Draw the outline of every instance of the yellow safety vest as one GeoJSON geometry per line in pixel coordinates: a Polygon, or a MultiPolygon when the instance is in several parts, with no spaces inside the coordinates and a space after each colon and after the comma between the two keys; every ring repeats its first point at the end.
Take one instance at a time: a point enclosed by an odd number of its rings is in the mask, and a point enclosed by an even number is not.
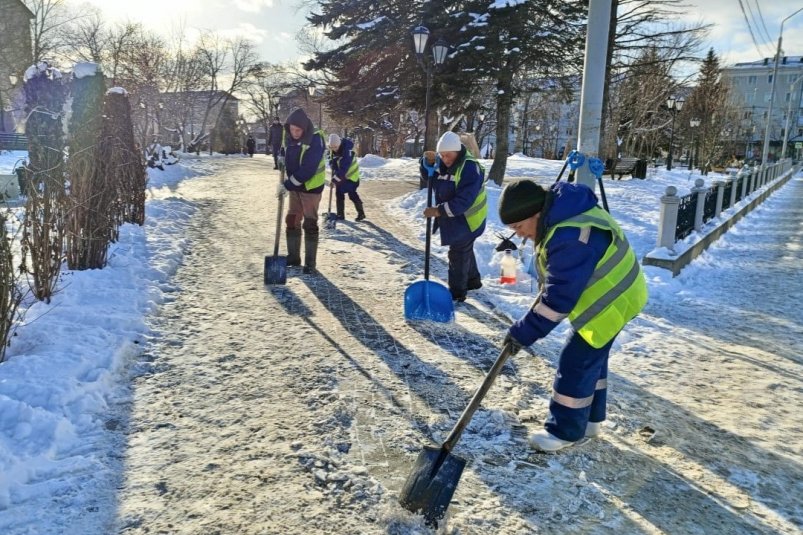
{"type": "MultiPolygon", "coordinates": [[[[326,151],[323,152],[315,174],[310,179],[303,183],[306,190],[308,191],[319,187],[325,184],[326,164],[326,151]]],[[[304,154],[310,146],[306,144],[302,144],[301,147],[302,147],[299,159],[299,165],[303,162],[304,154]]],[[[313,136],[320,135],[322,143],[325,147],[324,138],[325,140],[325,134],[321,129],[314,131],[313,136]]],[[[285,140],[283,131],[283,145],[285,140]]]]}
{"type": "MultiPolygon", "coordinates": [[[[352,162],[349,167],[346,174],[346,179],[355,182],[359,182],[359,167],[356,156],[355,152],[353,150],[349,150],[352,157],[352,162]]],[[[334,158],[338,163],[338,169],[339,167],[340,161],[344,157],[340,156],[335,156],[334,158]]]]}
{"type": "Polygon", "coordinates": [[[470,207],[463,214],[468,224],[470,231],[474,231],[481,226],[487,216],[487,196],[485,188],[484,174],[484,170],[482,166],[470,152],[466,150],[466,156],[454,175],[455,189],[458,186],[461,176],[462,171],[466,161],[473,161],[476,165],[483,181],[479,193],[470,207]]]}
{"type": "Polygon", "coordinates": [[[603,347],[632,319],[641,311],[647,302],[648,294],[646,282],[635,254],[621,229],[611,216],[604,210],[596,206],[586,211],[550,227],[537,252],[539,277],[542,286],[548,277],[546,252],[548,243],[558,228],[566,227],[589,228],[593,227],[611,232],[613,239],[603,256],[597,264],[587,285],[574,308],[569,312],[568,317],[575,331],[579,333],[588,344],[595,348],[603,347]]]}

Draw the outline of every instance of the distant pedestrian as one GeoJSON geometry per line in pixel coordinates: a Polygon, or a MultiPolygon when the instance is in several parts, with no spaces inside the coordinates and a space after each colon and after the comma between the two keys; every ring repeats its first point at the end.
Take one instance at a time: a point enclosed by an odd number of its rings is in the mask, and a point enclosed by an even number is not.
{"type": "Polygon", "coordinates": [[[255,151],[256,143],[255,138],[254,140],[253,136],[249,135],[246,143],[247,151],[250,157],[253,157],[255,151]]]}
{"type": "Polygon", "coordinates": [[[278,196],[289,194],[289,209],[286,217],[287,261],[288,266],[297,266],[301,264],[300,250],[302,227],[304,231],[305,250],[304,273],[315,273],[319,231],[317,222],[319,205],[324,187],[326,170],[324,133],[320,130],[316,130],[304,110],[299,108],[290,114],[284,126],[285,130],[283,146],[287,179],[279,186],[278,196]]]}
{"type": "Polygon", "coordinates": [[[478,162],[462,143],[456,133],[449,131],[441,136],[436,147],[438,158],[431,164],[426,155],[420,159],[420,169],[422,181],[432,177],[436,206],[425,208],[423,216],[436,218],[436,226],[440,231],[442,245],[449,246],[448,257],[449,262],[448,283],[452,298],[459,302],[465,301],[467,291],[482,288],[482,283],[473,248],[474,242],[486,229],[487,199],[484,184],[484,171],[478,162]]]}
{"type": "Polygon", "coordinates": [[[556,451],[572,445],[583,438],[599,435],[606,413],[608,361],[611,346],[621,329],[640,312],[647,300],[647,286],[637,258],[620,227],[607,212],[599,207],[593,191],[584,185],[559,182],[547,190],[533,181],[523,180],[509,184],[502,192],[499,202],[499,218],[520,236],[534,241],[539,290],[534,306],[510,328],[505,341],[514,345],[514,353],[544,337],[566,317],[571,323],[573,332],[561,352],[544,429],[531,436],[531,444],[542,451],[556,451]]]}
{"type": "Polygon", "coordinates": [[[356,221],[363,221],[366,217],[362,202],[357,192],[359,185],[359,167],[353,147],[353,141],[347,138],[342,139],[336,134],[329,134],[329,147],[332,154],[330,161],[332,172],[332,179],[336,188],[336,201],[337,219],[341,220],[345,219],[344,211],[346,193],[353,203],[357,211],[356,221]]]}
{"type": "Polygon", "coordinates": [[[267,147],[271,149],[274,161],[274,169],[278,169],[278,160],[283,143],[285,129],[280,120],[279,117],[274,117],[274,123],[270,126],[268,134],[267,147]]]}

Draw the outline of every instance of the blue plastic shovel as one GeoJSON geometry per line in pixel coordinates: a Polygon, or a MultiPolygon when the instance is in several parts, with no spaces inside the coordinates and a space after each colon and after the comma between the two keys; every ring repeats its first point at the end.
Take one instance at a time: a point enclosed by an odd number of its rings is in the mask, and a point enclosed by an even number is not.
{"type": "MultiPolygon", "coordinates": [[[[454,321],[454,308],[451,293],[447,287],[439,283],[429,280],[432,219],[427,218],[426,235],[424,279],[411,284],[405,291],[404,311],[406,320],[425,320],[446,323],[454,321]]],[[[427,207],[432,207],[432,171],[430,171],[428,180],[427,207]]]]}

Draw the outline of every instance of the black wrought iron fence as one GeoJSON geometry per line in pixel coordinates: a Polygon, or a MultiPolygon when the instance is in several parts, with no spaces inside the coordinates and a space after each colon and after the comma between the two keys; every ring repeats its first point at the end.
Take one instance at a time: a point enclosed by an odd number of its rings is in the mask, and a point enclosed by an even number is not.
{"type": "Polygon", "coordinates": [[[706,222],[714,218],[716,212],[717,192],[717,186],[708,189],[705,196],[703,212],[703,222],[706,222]]]}
{"type": "Polygon", "coordinates": [[[675,241],[679,241],[689,235],[694,229],[695,216],[697,205],[698,193],[691,193],[691,194],[681,197],[679,201],[677,222],[675,230],[675,241]]]}
{"type": "Polygon", "coordinates": [[[725,183],[723,194],[723,200],[722,209],[723,211],[727,209],[731,206],[730,201],[733,189],[737,181],[738,180],[732,180],[725,183]]]}

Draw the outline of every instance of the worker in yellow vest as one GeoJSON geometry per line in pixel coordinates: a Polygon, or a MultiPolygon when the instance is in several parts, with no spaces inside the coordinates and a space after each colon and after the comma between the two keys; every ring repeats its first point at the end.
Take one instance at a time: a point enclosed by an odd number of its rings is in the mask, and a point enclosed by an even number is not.
{"type": "Polygon", "coordinates": [[[464,302],[468,292],[482,287],[481,276],[479,272],[473,247],[475,240],[486,230],[487,198],[485,187],[484,169],[459,138],[455,132],[447,131],[440,138],[436,145],[437,159],[431,165],[426,156],[420,159],[420,171],[423,179],[432,180],[436,206],[425,208],[423,216],[436,218],[441,237],[441,244],[448,247],[448,285],[453,301],[464,302]]]}
{"type": "Polygon", "coordinates": [[[514,352],[544,337],[564,319],[569,319],[573,331],[560,356],[547,418],[543,429],[530,437],[531,444],[539,450],[553,452],[572,445],[584,438],[598,435],[606,416],[608,358],[614,340],[623,327],[641,311],[647,300],[647,286],[637,258],[620,227],[607,212],[599,207],[593,191],[584,185],[560,182],[547,189],[527,179],[509,184],[501,194],[498,207],[500,219],[520,236],[534,241],[539,289],[534,305],[525,316],[511,326],[505,341],[513,345],[514,352]]]}
{"type": "Polygon", "coordinates": [[[318,218],[318,210],[325,182],[326,166],[324,133],[315,127],[302,108],[298,108],[287,117],[283,139],[283,150],[285,157],[286,180],[279,187],[277,196],[289,195],[289,208],[286,216],[287,266],[297,266],[301,265],[300,247],[303,228],[305,249],[303,273],[308,274],[315,274],[319,235],[318,218]]]}

